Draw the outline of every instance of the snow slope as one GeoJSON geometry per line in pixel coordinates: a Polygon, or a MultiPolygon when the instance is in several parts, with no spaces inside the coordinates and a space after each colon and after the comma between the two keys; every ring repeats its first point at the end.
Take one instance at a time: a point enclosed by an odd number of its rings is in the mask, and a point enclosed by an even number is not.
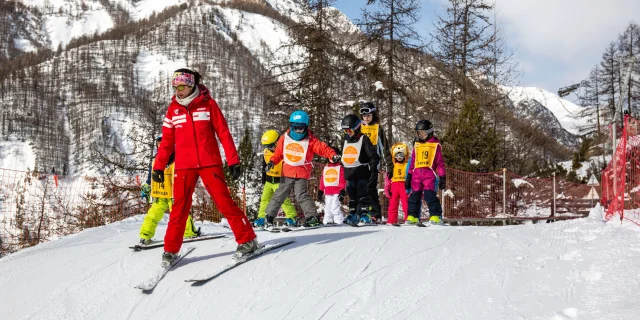
{"type": "Polygon", "coordinates": [[[21,141],[11,134],[6,140],[0,140],[0,169],[8,169],[22,171],[32,170],[35,169],[36,158],[35,153],[30,143],[21,141]]]}
{"type": "MultiPolygon", "coordinates": [[[[135,243],[142,215],[121,222],[89,230],[34,247],[0,259],[0,313],[3,319],[332,319],[635,319],[640,311],[640,304],[633,302],[640,280],[636,267],[640,264],[638,231],[603,223],[597,218],[545,224],[499,227],[361,227],[339,227],[284,234],[259,233],[259,241],[267,243],[297,237],[297,242],[245,264],[200,287],[193,287],[183,280],[207,270],[218,268],[228,262],[236,244],[232,238],[194,243],[197,249],[163,279],[151,294],[144,294],[133,287],[143,281],[160,262],[161,249],[133,253],[127,246],[135,243]]],[[[202,227],[208,232],[230,232],[218,225],[206,224],[202,227]]],[[[156,238],[162,237],[166,227],[165,221],[159,226],[156,238]]],[[[594,209],[591,216],[598,216],[598,209],[594,209]]]]}
{"type": "Polygon", "coordinates": [[[586,119],[581,119],[577,117],[581,107],[569,101],[559,97],[559,96],[544,89],[536,87],[502,87],[512,101],[516,104],[524,100],[535,100],[546,107],[558,120],[564,129],[573,134],[578,134],[580,131],[580,127],[587,125],[586,119]]]}

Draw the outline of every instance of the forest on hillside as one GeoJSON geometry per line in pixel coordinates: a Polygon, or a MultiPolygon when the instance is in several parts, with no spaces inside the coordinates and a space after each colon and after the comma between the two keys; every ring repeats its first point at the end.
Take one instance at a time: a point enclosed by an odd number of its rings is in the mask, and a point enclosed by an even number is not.
{"type": "MultiPolygon", "coordinates": [[[[277,11],[266,1],[233,0],[220,3],[191,1],[138,21],[131,20],[122,8],[110,6],[115,26],[105,33],[83,36],[55,49],[44,47],[35,52],[21,54],[6,44],[0,59],[0,132],[3,139],[12,136],[31,143],[37,154],[36,170],[64,174],[91,172],[122,174],[145,171],[153,151],[153,137],[158,134],[171,93],[167,73],[140,68],[147,60],[174,61],[198,70],[225,114],[236,140],[244,149],[246,168],[256,168],[259,135],[267,129],[285,130],[288,112],[301,107],[310,113],[314,133],[334,145],[341,138],[337,126],[343,116],[353,111],[358,100],[372,100],[379,108],[383,125],[390,141],[411,141],[416,120],[428,119],[434,123],[447,151],[450,166],[470,171],[508,169],[522,175],[545,174],[558,161],[586,157],[599,150],[584,147],[598,145],[605,137],[613,106],[619,97],[625,58],[638,53],[637,25],[633,24],[607,49],[601,63],[586,82],[582,101],[594,125],[582,134],[583,147],[560,144],[550,128],[523,116],[500,88],[517,84],[517,63],[495,16],[495,8],[486,0],[448,0],[429,39],[421,39],[416,29],[420,0],[373,0],[363,7],[363,17],[355,22],[363,32],[353,32],[344,26],[342,13],[332,8],[333,0],[303,0],[306,14],[301,18],[277,11]],[[231,15],[239,15],[247,23],[264,16],[288,33],[290,41],[273,52],[262,38],[260,52],[247,47],[239,38],[240,29],[228,22],[231,15]],[[480,160],[480,165],[469,166],[469,160],[480,160]]],[[[0,30],[6,30],[16,17],[42,15],[39,10],[9,1],[1,6],[0,30]]],[[[629,89],[628,107],[634,115],[639,104],[638,69],[634,69],[634,79],[629,89]]]]}

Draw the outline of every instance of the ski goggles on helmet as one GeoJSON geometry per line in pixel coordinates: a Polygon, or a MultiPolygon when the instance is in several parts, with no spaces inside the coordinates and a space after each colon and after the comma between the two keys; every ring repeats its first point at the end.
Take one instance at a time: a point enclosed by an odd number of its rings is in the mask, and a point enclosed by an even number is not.
{"type": "Polygon", "coordinates": [[[172,79],[172,87],[177,90],[184,90],[186,86],[187,87],[191,88],[191,87],[195,86],[195,77],[193,74],[182,72],[175,72],[172,79]]]}
{"type": "Polygon", "coordinates": [[[291,129],[296,132],[303,133],[306,128],[306,124],[298,123],[292,123],[291,125],[291,129]]]}
{"type": "Polygon", "coordinates": [[[426,137],[427,136],[431,133],[435,131],[434,130],[432,127],[431,129],[425,130],[416,130],[417,135],[422,137],[426,137]]]}
{"type": "Polygon", "coordinates": [[[404,152],[397,152],[395,155],[396,160],[398,158],[404,158],[405,156],[404,152]]]}
{"type": "Polygon", "coordinates": [[[266,148],[271,150],[275,149],[276,145],[275,143],[271,143],[271,144],[262,145],[266,148]]]}
{"type": "Polygon", "coordinates": [[[375,107],[361,107],[359,111],[360,115],[368,114],[372,113],[377,110],[376,109],[375,107]]]}
{"type": "Polygon", "coordinates": [[[350,135],[353,135],[355,132],[355,130],[348,128],[342,130],[344,131],[344,132],[350,135]]]}

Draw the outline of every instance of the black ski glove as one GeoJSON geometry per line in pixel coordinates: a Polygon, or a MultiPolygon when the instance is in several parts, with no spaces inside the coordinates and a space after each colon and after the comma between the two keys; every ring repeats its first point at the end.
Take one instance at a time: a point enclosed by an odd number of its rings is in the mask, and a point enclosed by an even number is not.
{"type": "Polygon", "coordinates": [[[242,172],[241,168],[239,164],[237,164],[230,166],[229,169],[233,180],[238,180],[240,177],[242,173],[242,172]]]}
{"type": "Polygon", "coordinates": [[[317,194],[317,200],[320,202],[322,202],[324,194],[325,193],[321,190],[319,190],[317,194]]]}
{"type": "Polygon", "coordinates": [[[411,188],[411,184],[412,174],[407,174],[405,182],[405,188],[406,190],[410,190],[411,188]]]}
{"type": "Polygon", "coordinates": [[[271,170],[275,165],[272,161],[271,161],[267,163],[265,167],[265,172],[267,172],[271,170]]]}
{"type": "Polygon", "coordinates": [[[391,180],[393,177],[393,170],[389,171],[387,173],[388,180],[389,179],[391,180]]]}
{"type": "Polygon", "coordinates": [[[343,202],[347,194],[345,190],[343,190],[345,189],[341,190],[338,196],[339,201],[342,202],[343,202]]]}
{"type": "Polygon", "coordinates": [[[337,163],[341,160],[341,156],[337,154],[335,155],[331,158],[331,162],[333,163],[337,163]]]}
{"type": "Polygon", "coordinates": [[[444,190],[446,189],[446,175],[444,175],[440,177],[439,182],[439,189],[444,190]]]}
{"type": "Polygon", "coordinates": [[[163,183],[164,181],[164,170],[153,170],[152,175],[152,180],[158,183],[163,183]]]}
{"type": "Polygon", "coordinates": [[[261,183],[264,185],[266,182],[266,176],[267,176],[264,172],[261,176],[261,183]]]}

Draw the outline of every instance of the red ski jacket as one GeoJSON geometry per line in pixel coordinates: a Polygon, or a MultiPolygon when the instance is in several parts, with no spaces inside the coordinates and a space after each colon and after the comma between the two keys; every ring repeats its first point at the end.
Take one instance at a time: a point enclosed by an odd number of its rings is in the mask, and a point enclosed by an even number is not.
{"type": "Polygon", "coordinates": [[[168,109],[164,121],[162,131],[162,138],[153,168],[155,170],[164,170],[171,154],[175,151],[175,170],[199,168],[224,164],[223,163],[218,145],[218,138],[224,149],[226,158],[229,166],[239,164],[239,159],[235,145],[227,124],[226,120],[216,102],[210,95],[208,89],[202,85],[197,85],[200,93],[187,107],[180,105],[176,100],[174,95],[168,109]]]}

